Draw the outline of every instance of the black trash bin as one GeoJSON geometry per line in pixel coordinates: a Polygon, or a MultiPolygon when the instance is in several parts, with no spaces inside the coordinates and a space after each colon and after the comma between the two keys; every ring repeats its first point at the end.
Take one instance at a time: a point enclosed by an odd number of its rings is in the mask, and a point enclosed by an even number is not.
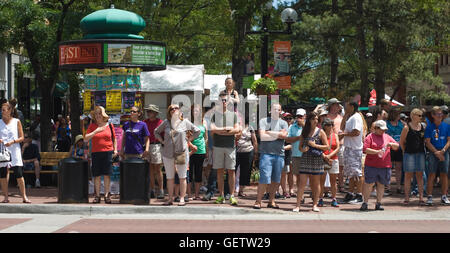
{"type": "Polygon", "coordinates": [[[149,174],[149,165],[148,161],[138,158],[130,158],[120,162],[120,203],[127,204],[146,205],[150,203],[149,194],[149,185],[150,181],[149,174]]]}
{"type": "Polygon", "coordinates": [[[88,161],[78,158],[66,158],[60,161],[59,165],[58,186],[58,203],[88,203],[89,201],[88,197],[89,192],[88,183],[88,161]]]}

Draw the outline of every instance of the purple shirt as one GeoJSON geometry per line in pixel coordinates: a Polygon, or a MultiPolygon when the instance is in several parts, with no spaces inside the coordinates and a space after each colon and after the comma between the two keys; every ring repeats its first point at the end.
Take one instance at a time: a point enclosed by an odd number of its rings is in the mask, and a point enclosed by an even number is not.
{"type": "Polygon", "coordinates": [[[146,123],[145,123],[141,121],[135,123],[131,121],[128,121],[124,123],[123,128],[125,136],[126,143],[125,144],[125,154],[141,154],[145,151],[144,147],[145,143],[145,137],[150,136],[146,123]]]}

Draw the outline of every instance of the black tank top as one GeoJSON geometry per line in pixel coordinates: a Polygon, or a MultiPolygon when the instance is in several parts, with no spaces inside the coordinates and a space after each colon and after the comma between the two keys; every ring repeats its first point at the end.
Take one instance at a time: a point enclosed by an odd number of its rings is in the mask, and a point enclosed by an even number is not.
{"type": "Polygon", "coordinates": [[[420,124],[421,128],[419,131],[412,129],[410,124],[408,123],[409,130],[406,139],[405,148],[405,152],[408,153],[418,153],[425,152],[424,137],[424,128],[422,124],[420,124]]]}

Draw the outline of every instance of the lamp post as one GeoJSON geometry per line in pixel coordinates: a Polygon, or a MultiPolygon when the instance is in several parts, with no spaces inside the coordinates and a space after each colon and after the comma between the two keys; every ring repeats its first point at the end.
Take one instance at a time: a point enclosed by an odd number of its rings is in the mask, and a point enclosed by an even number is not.
{"type": "MultiPolygon", "coordinates": [[[[292,34],[291,25],[297,21],[298,15],[294,9],[290,8],[287,8],[282,11],[281,16],[282,22],[287,24],[287,29],[283,31],[277,30],[268,30],[267,23],[270,17],[269,13],[264,13],[262,21],[262,26],[261,30],[257,31],[247,31],[246,34],[262,34],[261,61],[261,78],[268,73],[268,44],[269,35],[274,34],[292,34]]],[[[267,9],[271,8],[271,2],[266,6],[267,9]]]]}

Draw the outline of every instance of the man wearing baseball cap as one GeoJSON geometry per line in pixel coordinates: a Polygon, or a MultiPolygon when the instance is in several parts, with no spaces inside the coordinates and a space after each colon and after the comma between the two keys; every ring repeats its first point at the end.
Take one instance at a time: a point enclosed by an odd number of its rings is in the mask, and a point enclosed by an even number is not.
{"type": "MultiPolygon", "coordinates": [[[[334,124],[334,133],[338,134],[340,130],[341,123],[343,118],[341,112],[343,109],[341,105],[340,106],[341,101],[340,101],[336,98],[332,98],[328,100],[327,109],[328,113],[326,117],[332,120],[334,124]]],[[[343,193],[344,187],[343,172],[344,158],[343,154],[344,152],[344,148],[343,141],[341,138],[340,143],[340,149],[338,153],[339,169],[338,181],[339,183],[339,191],[343,193]]]]}
{"type": "MultiPolygon", "coordinates": [[[[288,130],[288,135],[286,139],[286,143],[292,143],[292,152],[291,156],[292,162],[292,167],[291,172],[297,177],[297,181],[300,182],[299,165],[299,160],[303,153],[299,149],[299,142],[303,127],[305,123],[306,111],[301,108],[296,110],[295,120],[294,124],[291,125],[288,130]]],[[[295,197],[296,196],[293,192],[289,192],[291,197],[295,197]]],[[[297,187],[300,185],[297,183],[297,187]]]]}
{"type": "Polygon", "coordinates": [[[161,168],[162,164],[161,149],[161,143],[155,138],[154,131],[163,121],[157,117],[160,112],[159,107],[153,104],[150,104],[144,108],[148,118],[144,120],[150,133],[150,146],[149,150],[150,155],[148,158],[150,165],[150,179],[151,198],[154,198],[157,191],[155,187],[155,180],[156,178],[159,188],[159,194],[157,195],[157,199],[164,199],[163,178],[161,168]]]}

